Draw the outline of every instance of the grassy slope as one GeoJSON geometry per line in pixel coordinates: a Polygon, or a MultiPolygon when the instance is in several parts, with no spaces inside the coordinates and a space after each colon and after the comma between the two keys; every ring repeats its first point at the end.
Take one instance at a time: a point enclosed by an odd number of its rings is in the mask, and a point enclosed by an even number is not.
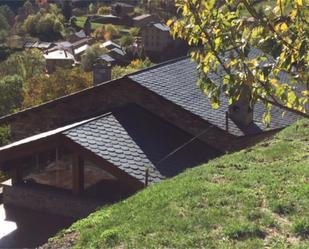
{"type": "Polygon", "coordinates": [[[199,167],[189,170],[173,179],[167,180],[151,187],[122,202],[103,209],[76,223],[69,229],[60,235],[52,245],[56,246],[73,243],[77,248],[188,248],[196,247],[219,248],[309,248],[309,120],[304,120],[278,134],[274,139],[264,142],[253,148],[219,158],[199,167]]]}

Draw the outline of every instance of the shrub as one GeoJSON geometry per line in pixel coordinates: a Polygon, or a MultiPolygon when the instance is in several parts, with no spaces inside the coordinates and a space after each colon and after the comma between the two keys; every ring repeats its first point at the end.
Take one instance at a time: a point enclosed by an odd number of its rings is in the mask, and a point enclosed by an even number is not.
{"type": "Polygon", "coordinates": [[[108,6],[102,6],[98,9],[97,14],[100,15],[106,15],[111,13],[111,8],[108,6]]]}
{"type": "Polygon", "coordinates": [[[246,223],[239,223],[239,221],[236,222],[238,223],[233,223],[227,227],[226,226],[225,233],[229,238],[236,239],[245,239],[255,237],[264,238],[265,236],[265,232],[258,226],[254,224],[246,223]]]}
{"type": "Polygon", "coordinates": [[[304,238],[309,238],[309,220],[308,218],[304,218],[304,219],[299,220],[294,223],[293,228],[293,232],[298,235],[304,238]]]}
{"type": "Polygon", "coordinates": [[[3,146],[9,143],[10,139],[10,128],[7,126],[0,126],[0,146],[3,146]]]}
{"type": "Polygon", "coordinates": [[[281,200],[276,200],[271,203],[271,207],[272,211],[280,215],[286,215],[291,214],[295,212],[295,206],[293,201],[291,200],[283,199],[279,199],[281,200]]]}

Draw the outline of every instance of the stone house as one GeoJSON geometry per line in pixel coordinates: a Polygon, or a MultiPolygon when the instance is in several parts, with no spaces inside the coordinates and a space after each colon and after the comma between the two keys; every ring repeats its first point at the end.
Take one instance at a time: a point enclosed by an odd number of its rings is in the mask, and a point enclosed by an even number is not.
{"type": "Polygon", "coordinates": [[[72,68],[75,63],[75,59],[74,55],[64,49],[63,50],[59,49],[54,51],[44,53],[43,55],[46,61],[46,69],[47,73],[51,73],[55,71],[58,68],[72,68]]]}
{"type": "Polygon", "coordinates": [[[141,14],[143,15],[139,15],[132,18],[133,22],[133,26],[137,27],[141,27],[139,28],[146,26],[150,23],[158,23],[160,21],[159,18],[153,15],[149,14],[141,14]]]}
{"type": "Polygon", "coordinates": [[[117,2],[111,5],[112,11],[112,15],[122,17],[124,17],[128,15],[134,11],[134,7],[133,5],[122,2],[117,2]]]}
{"type": "MultiPolygon", "coordinates": [[[[0,149],[0,168],[13,178],[13,186],[4,186],[4,203],[80,217],[85,216],[99,205],[112,202],[126,197],[147,186],[176,175],[188,168],[193,167],[225,153],[247,147],[275,133],[302,117],[287,111],[283,117],[279,107],[272,108],[272,121],[268,127],[261,122],[265,109],[262,103],[257,103],[251,111],[244,101],[230,106],[226,97],[222,96],[220,109],[212,109],[208,100],[196,85],[198,76],[195,63],[186,57],[171,61],[113,80],[26,110],[1,118],[0,124],[10,124],[13,143],[0,149]]],[[[252,51],[250,56],[256,56],[257,51],[252,51]]]]}
{"type": "Polygon", "coordinates": [[[164,24],[160,23],[151,23],[146,26],[144,26],[141,30],[141,34],[142,42],[144,49],[147,54],[156,54],[162,52],[169,44],[173,43],[173,40],[170,34],[170,28],[164,24]]]}

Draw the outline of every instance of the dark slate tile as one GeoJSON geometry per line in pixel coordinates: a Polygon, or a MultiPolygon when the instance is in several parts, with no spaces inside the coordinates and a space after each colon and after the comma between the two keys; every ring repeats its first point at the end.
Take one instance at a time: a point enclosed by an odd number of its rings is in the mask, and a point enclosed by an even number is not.
{"type": "MultiPolygon", "coordinates": [[[[186,110],[198,116],[224,130],[225,130],[225,113],[228,109],[228,99],[224,96],[221,97],[221,107],[216,110],[212,109],[211,105],[206,96],[200,91],[196,85],[198,77],[196,67],[196,63],[192,62],[189,58],[183,58],[166,63],[153,68],[130,75],[129,78],[142,85],[152,91],[162,96],[172,102],[182,107],[186,110]]],[[[229,132],[234,135],[239,136],[257,134],[266,130],[283,128],[291,124],[301,117],[287,111],[282,118],[282,110],[274,106],[271,112],[272,118],[269,128],[261,122],[263,113],[266,111],[262,103],[257,103],[254,109],[254,123],[247,127],[243,127],[239,126],[229,119],[229,132]]],[[[261,54],[261,51],[257,49],[253,49],[248,56],[251,58],[255,57],[261,54]]],[[[217,83],[221,82],[220,76],[213,73],[208,76],[217,83]]],[[[282,78],[286,81],[288,81],[286,74],[282,74],[282,78]]]]}
{"type": "Polygon", "coordinates": [[[128,174],[143,182],[145,181],[145,173],[147,168],[151,169],[149,180],[150,183],[157,182],[166,177],[171,177],[181,172],[187,168],[193,167],[218,155],[218,152],[200,141],[196,141],[177,153],[173,155],[163,162],[158,163],[161,159],[171,152],[191,139],[191,135],[173,126],[141,108],[134,105],[130,105],[105,116],[103,116],[62,133],[70,139],[108,161],[128,174]]]}

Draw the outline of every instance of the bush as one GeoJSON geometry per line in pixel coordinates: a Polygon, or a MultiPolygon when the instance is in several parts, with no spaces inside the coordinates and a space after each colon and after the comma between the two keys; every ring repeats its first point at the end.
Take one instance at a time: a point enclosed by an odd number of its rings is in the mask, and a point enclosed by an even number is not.
{"type": "Polygon", "coordinates": [[[28,33],[33,36],[39,37],[45,40],[49,40],[51,41],[56,40],[60,38],[62,38],[62,34],[64,30],[63,20],[63,16],[61,14],[53,12],[49,13],[44,10],[40,10],[37,14],[33,15],[29,15],[24,22],[22,26],[22,30],[27,33],[28,33]]]}
{"type": "Polygon", "coordinates": [[[0,82],[0,116],[3,116],[11,113],[17,110],[21,107],[23,99],[23,80],[20,76],[16,75],[12,75],[14,76],[7,76],[3,78],[0,82]]]}
{"type": "Polygon", "coordinates": [[[100,15],[106,15],[111,13],[111,8],[108,6],[102,6],[98,9],[97,14],[100,15]]]}
{"type": "Polygon", "coordinates": [[[10,141],[10,128],[7,126],[1,126],[0,129],[0,146],[3,146],[9,143],[10,141]]]}
{"type": "Polygon", "coordinates": [[[117,66],[113,67],[112,72],[112,79],[114,79],[122,77],[126,75],[142,69],[152,66],[153,64],[147,57],[145,60],[141,60],[137,59],[132,61],[129,65],[125,67],[117,66]]]}
{"type": "Polygon", "coordinates": [[[294,233],[304,238],[309,238],[309,220],[308,218],[304,218],[304,219],[296,221],[293,226],[293,229],[294,233]]]}
{"type": "Polygon", "coordinates": [[[82,69],[86,72],[92,71],[93,70],[93,66],[98,57],[105,53],[107,53],[107,51],[105,48],[101,48],[99,44],[95,44],[86,50],[84,54],[82,55],[81,59],[81,63],[82,69]]]}
{"type": "Polygon", "coordinates": [[[9,75],[18,75],[24,79],[24,80],[45,72],[45,60],[40,50],[36,49],[32,49],[30,50],[26,50],[22,52],[17,52],[9,56],[6,61],[0,63],[0,77],[3,76],[3,77],[9,75]]]}
{"type": "Polygon", "coordinates": [[[291,200],[282,199],[274,201],[271,203],[271,207],[272,211],[280,215],[286,215],[291,214],[295,212],[295,206],[293,201],[291,200]]]}
{"type": "Polygon", "coordinates": [[[57,98],[86,88],[92,86],[92,74],[83,72],[80,68],[75,68],[73,69],[57,69],[54,73],[49,76],[42,74],[34,77],[28,80],[26,84],[26,89],[24,94],[24,98],[23,107],[25,108],[40,104],[57,98]]]}
{"type": "Polygon", "coordinates": [[[134,37],[130,35],[125,35],[121,37],[120,40],[120,44],[122,47],[126,47],[131,46],[134,42],[134,37]]]}
{"type": "Polygon", "coordinates": [[[108,24],[104,26],[105,31],[111,33],[112,36],[116,36],[119,35],[120,31],[119,28],[114,25],[110,24],[108,24]]]}
{"type": "Polygon", "coordinates": [[[240,224],[238,220],[237,223],[233,224],[232,224],[225,229],[225,233],[229,238],[234,239],[245,239],[254,237],[263,238],[265,237],[265,232],[261,230],[262,229],[257,226],[249,223],[240,224]]]}

